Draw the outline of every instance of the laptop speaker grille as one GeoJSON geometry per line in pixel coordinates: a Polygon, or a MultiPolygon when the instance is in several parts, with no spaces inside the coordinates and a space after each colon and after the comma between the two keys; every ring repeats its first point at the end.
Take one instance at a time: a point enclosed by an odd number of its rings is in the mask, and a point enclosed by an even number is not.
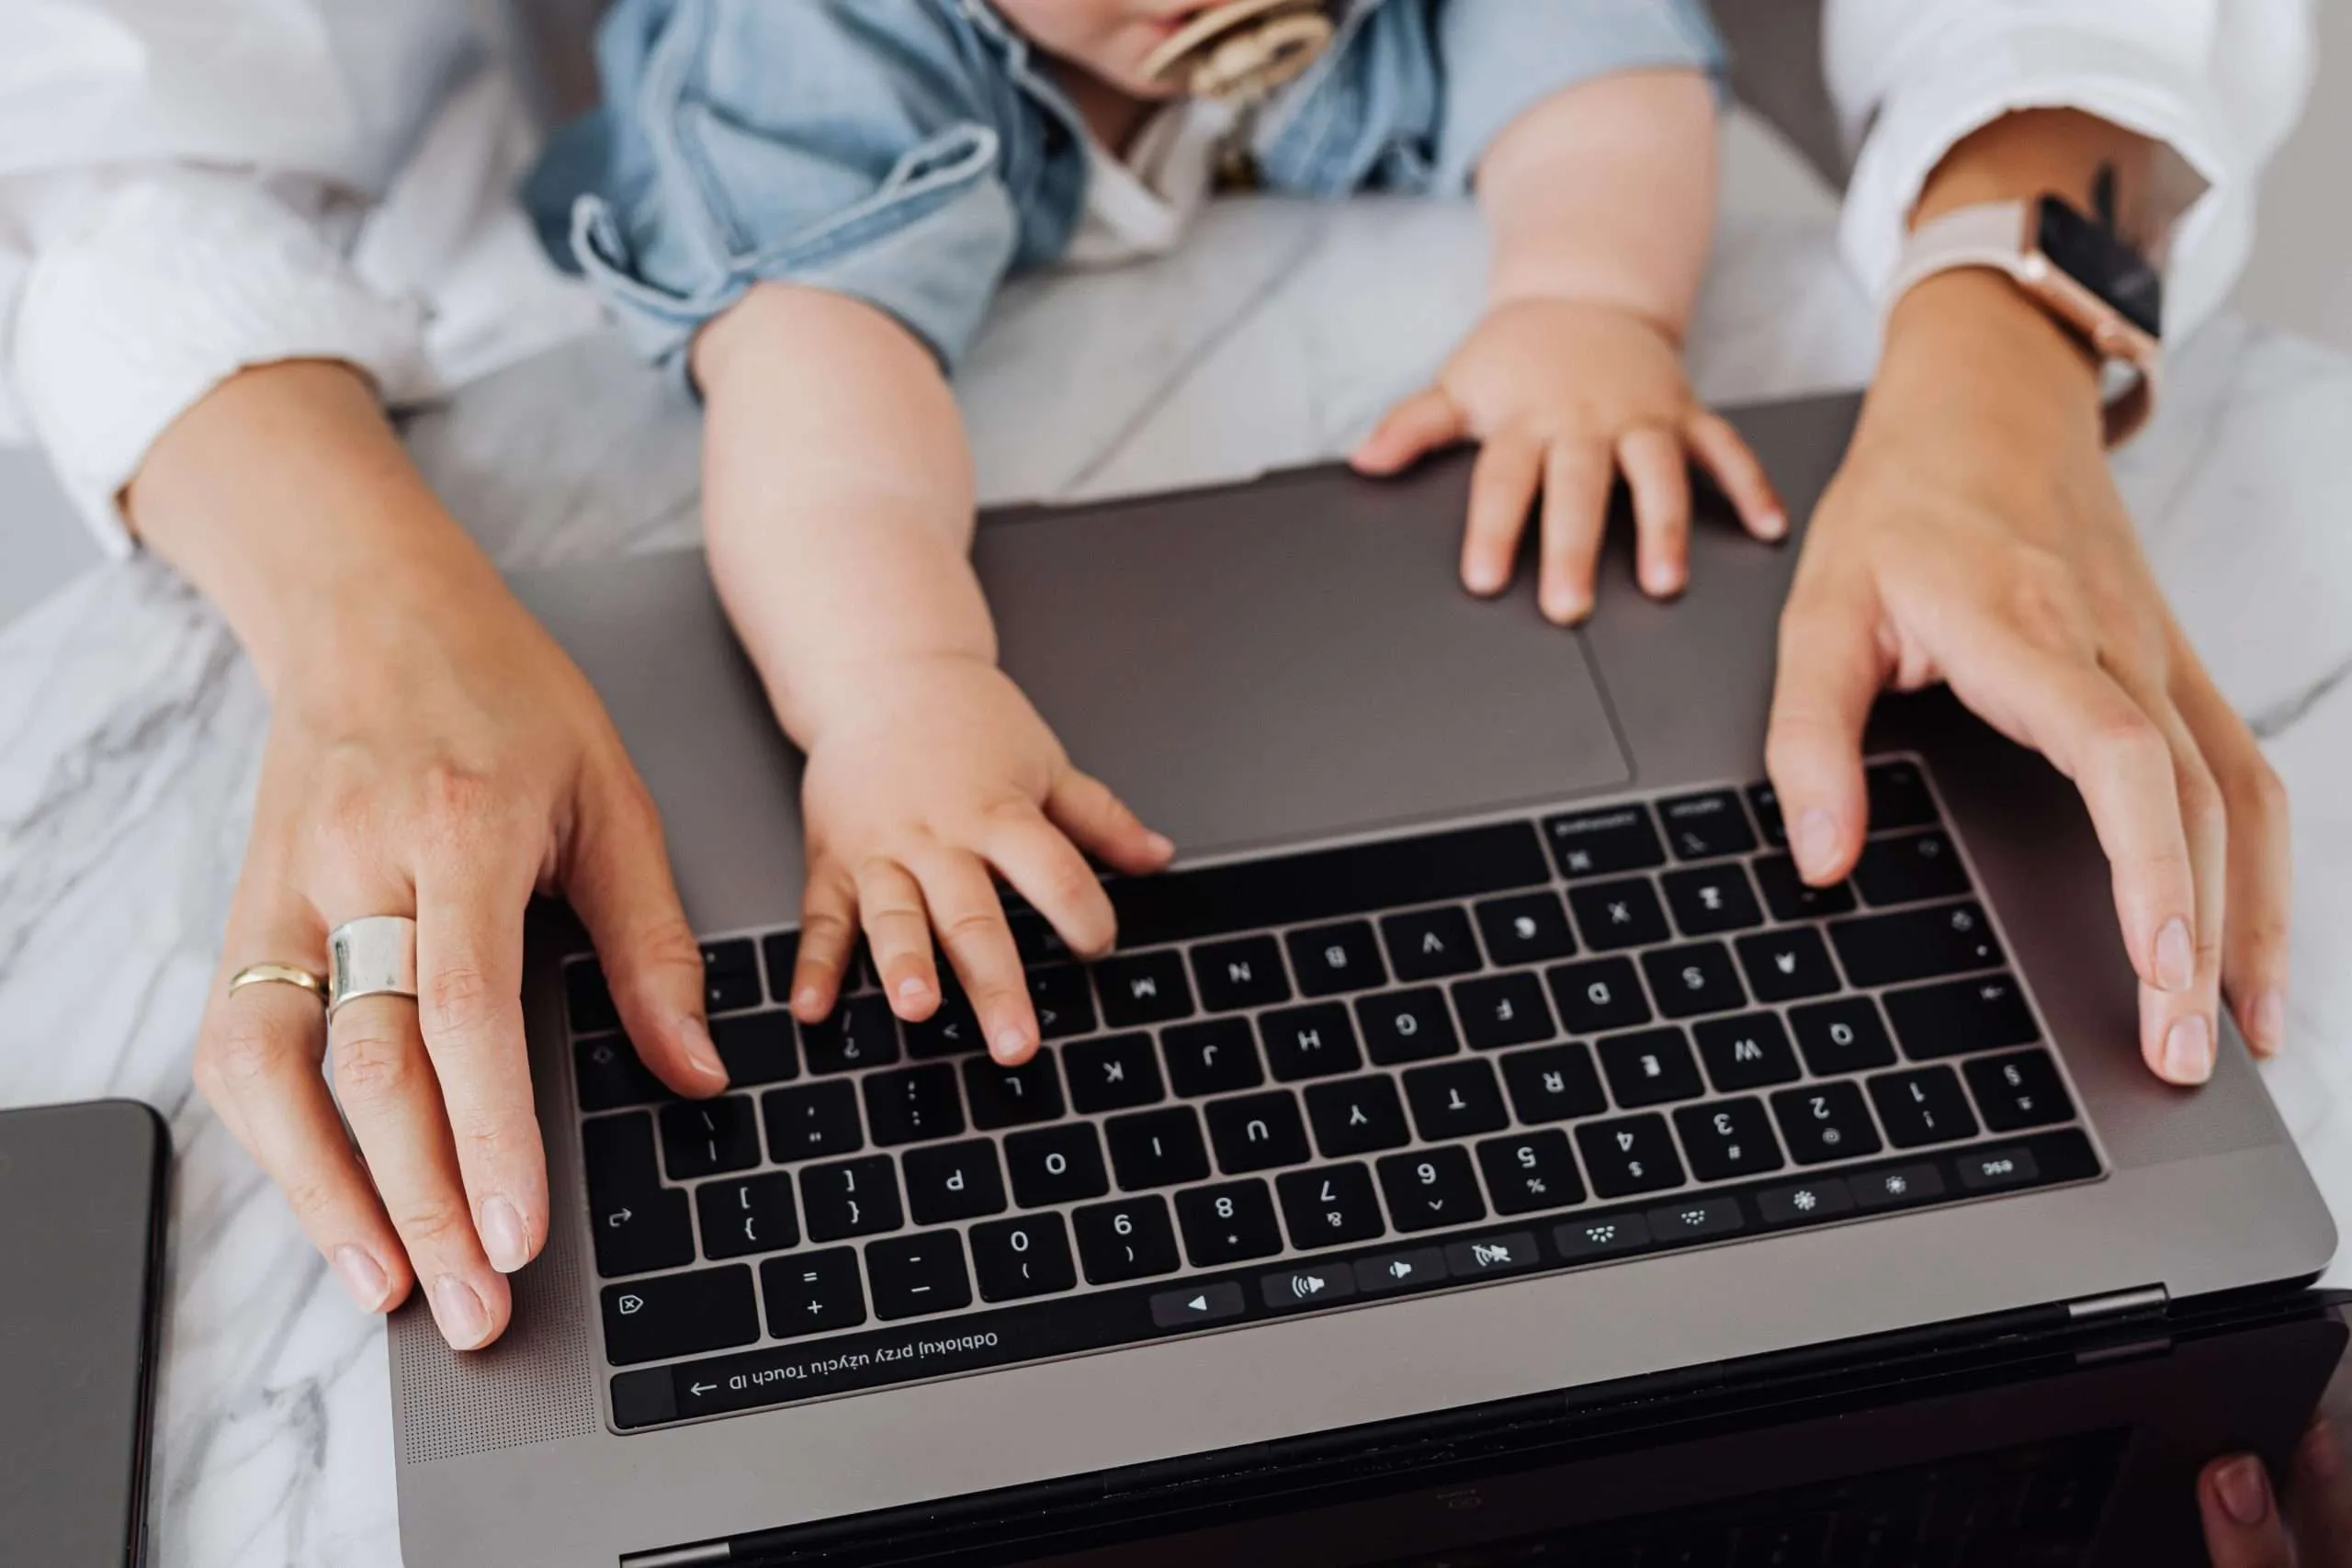
{"type": "Polygon", "coordinates": [[[529,1334],[511,1333],[486,1350],[460,1354],[447,1348],[421,1298],[413,1298],[392,1319],[390,1330],[397,1364],[402,1463],[418,1464],[526,1444],[586,1436],[601,1429],[590,1334],[585,1324],[577,1228],[558,1224],[541,1258],[512,1279],[514,1325],[531,1325],[529,1334]]]}

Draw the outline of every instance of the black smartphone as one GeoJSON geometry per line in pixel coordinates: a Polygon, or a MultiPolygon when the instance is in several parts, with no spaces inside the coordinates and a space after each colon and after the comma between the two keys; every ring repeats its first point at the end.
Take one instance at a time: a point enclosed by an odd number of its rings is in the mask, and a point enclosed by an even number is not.
{"type": "Polygon", "coordinates": [[[0,1111],[0,1537],[9,1560],[57,1568],[117,1568],[146,1562],[146,1499],[170,1152],[168,1130],[152,1108],[125,1100],[0,1111]]]}

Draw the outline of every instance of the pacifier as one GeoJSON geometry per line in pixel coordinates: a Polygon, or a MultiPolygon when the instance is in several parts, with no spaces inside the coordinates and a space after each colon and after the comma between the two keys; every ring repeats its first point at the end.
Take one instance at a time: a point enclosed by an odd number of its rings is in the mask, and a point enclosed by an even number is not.
{"type": "Polygon", "coordinates": [[[1201,14],[1165,41],[1144,63],[1145,75],[1159,85],[1177,86],[1197,98],[1253,104],[1304,73],[1335,37],[1335,0],[1229,0],[1201,14]]]}

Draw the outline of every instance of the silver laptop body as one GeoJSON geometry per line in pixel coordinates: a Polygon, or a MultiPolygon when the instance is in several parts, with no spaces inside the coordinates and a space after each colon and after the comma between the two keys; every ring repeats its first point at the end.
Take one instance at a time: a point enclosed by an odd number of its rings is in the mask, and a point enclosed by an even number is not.
{"type": "MultiPolygon", "coordinates": [[[[1700,1095],[1647,1104],[1639,1054],[1601,1062],[1610,1104],[1563,1132],[1642,1114],[1670,1125],[1693,1174],[1710,1134],[1676,1111],[1727,1100],[1773,1101],[1774,1165],[1613,1198],[1599,1194],[1595,1159],[1609,1151],[1578,1142],[1579,1202],[1498,1212],[1507,1172],[1460,1139],[1479,1221],[1408,1233],[1410,1170],[1443,1141],[1408,1140],[1355,1159],[1379,1170],[1386,1224],[1374,1238],[1302,1250],[1288,1209],[1274,1252],[781,1338],[796,1259],[875,1236],[713,1257],[716,1210],[698,1211],[701,1249],[685,1267],[606,1278],[595,1228],[612,1225],[583,1180],[583,1126],[658,1122],[657,1108],[582,1109],[594,1037],[567,1031],[565,961],[585,951],[569,915],[549,907],[534,916],[526,999],[556,1220],[545,1255],[517,1278],[514,1328],[491,1350],[458,1356],[413,1303],[391,1324],[402,1548],[413,1567],[728,1562],[730,1540],[1576,1387],[2021,1311],[2064,1317],[2314,1276],[2330,1258],[2335,1230],[2236,1035],[2228,1026],[2212,1083],[2193,1093],[2161,1086],[2143,1066],[2103,859],[2069,785],[1937,694],[1882,704],[1870,753],[1920,779],[1962,864],[1981,957],[1937,984],[2016,979],[2007,1004],[2055,1057],[2058,1105],[2011,1132],[1970,1119],[1904,1147],[1894,1129],[1913,1112],[1875,1083],[1938,1066],[1964,1081],[1981,1116],[2000,1048],[1819,1072],[1809,1049],[1783,1078],[1726,1095],[1711,1055],[1700,1095]],[[672,1274],[742,1269],[760,1297],[750,1340],[615,1366],[606,1332],[672,1274]],[[1867,1156],[1792,1143],[1800,1107],[1838,1082],[1869,1104],[1867,1156]],[[1039,1305],[1068,1325],[1115,1297],[1125,1339],[1026,1358],[1012,1314],[1039,1305]],[[1389,1269],[1417,1258],[1446,1278],[1383,1293],[1389,1269]],[[1904,1171],[1928,1168],[1943,1200],[1905,1207],[1904,1171]],[[1611,1251],[1637,1216],[1650,1250],[1611,1251]]],[[[1445,461],[1382,485],[1321,468],[1216,491],[986,518],[975,548],[1002,631],[1003,659],[1084,766],[1106,779],[1182,848],[1179,872],[1472,829],[1542,842],[1550,858],[1522,891],[1568,896],[1580,938],[1609,918],[1605,900],[1575,902],[1574,844],[1550,825],[1635,803],[1661,824],[1666,863],[1631,876],[1722,863],[1661,805],[1732,790],[1748,836],[1770,839],[1750,786],[1759,784],[1776,621],[1795,549],[1760,547],[1702,517],[1690,589],[1669,607],[1634,593],[1621,555],[1589,626],[1569,634],[1544,625],[1524,582],[1508,600],[1484,604],[1461,594],[1453,576],[1466,464],[1445,461]]],[[[552,573],[521,585],[597,686],[659,803],[691,918],[713,940],[775,934],[795,921],[801,867],[796,766],[733,644],[696,555],[642,558],[552,573]]],[[[1821,492],[1849,434],[1849,398],[1748,409],[1736,418],[1799,516],[1821,492]]],[[[1742,937],[1785,927],[1770,916],[1711,938],[1740,965],[1743,1014],[1796,1021],[1742,937]]],[[[749,1167],[713,1179],[795,1172],[769,1123],[749,1167]]],[[[1648,990],[1668,1010],[1679,963],[1642,961],[1648,990]]],[[[1937,1018],[1847,978],[1838,995],[1871,992],[1931,1035],[1937,1018]]],[[[958,1219],[945,1232],[1089,1204],[1004,1205],[997,1220],[958,1219]]],[[[829,1077],[806,1061],[751,1100],[829,1077]]],[[[1069,1073],[1074,1044],[1114,1032],[1108,1013],[1091,1032],[1051,1040],[1069,1073]]],[[[1306,1161],[1246,1179],[1330,1166],[1317,1125],[1306,1161]]],[[[1311,1081],[1261,1077],[1252,1092],[1306,1095],[1311,1081]]],[[[1454,1049],[1444,1061],[1501,1063],[1511,1050],[1454,1049]]],[[[1489,942],[1463,982],[1505,972],[1489,942]]],[[[846,1083],[906,1067],[910,1058],[830,1075],[846,1083]]],[[[1695,1034],[1710,1014],[1650,1019],[1695,1034]]],[[[1516,1099],[1503,1137],[1531,1130],[1516,1099]]],[[[1739,864],[1770,857],[1769,841],[1739,852],[1739,864]]]]}

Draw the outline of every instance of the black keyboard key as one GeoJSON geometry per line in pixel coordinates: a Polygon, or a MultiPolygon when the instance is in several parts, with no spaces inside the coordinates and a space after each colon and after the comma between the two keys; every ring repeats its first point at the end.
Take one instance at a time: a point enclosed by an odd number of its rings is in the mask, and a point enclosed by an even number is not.
{"type": "Polygon", "coordinates": [[[1997,966],[2004,961],[2001,948],[1980,905],[1971,901],[1831,921],[1829,930],[1847,974],[1856,987],[1877,987],[1997,966]]]}
{"type": "Polygon", "coordinates": [[[1084,970],[1070,964],[1055,964],[1027,970],[1027,983],[1043,1039],[1052,1040],[1087,1033],[1096,1028],[1096,1015],[1091,992],[1084,970]]]}
{"type": "Polygon", "coordinates": [[[1700,1097],[1706,1089],[1682,1029],[1666,1026],[1605,1038],[1598,1043],[1599,1056],[1615,1101],[1622,1108],[1629,1109],[1700,1097]]]}
{"type": "Polygon", "coordinates": [[[1285,942],[1302,995],[1312,997],[1327,996],[1370,988],[1386,983],[1387,976],[1370,924],[1361,919],[1290,932],[1285,942]]]}
{"type": "Polygon", "coordinates": [[[1764,1224],[1775,1227],[1838,1217],[1854,1211],[1855,1204],[1848,1183],[1834,1178],[1813,1183],[1795,1183],[1764,1190],[1754,1196],[1764,1224]]]}
{"type": "Polygon", "coordinates": [[[1591,1034],[1648,1022],[1653,1013],[1632,961],[1622,956],[1555,966],[1545,973],[1563,1024],[1573,1034],[1591,1034]]]}
{"type": "Polygon", "coordinates": [[[1692,1035],[1711,1082],[1719,1092],[1736,1092],[1794,1080],[1801,1076],[1796,1057],[1779,1017],[1771,1013],[1752,1013],[1728,1018],[1704,1020],[1692,1026],[1692,1035]]]}
{"type": "Polygon", "coordinates": [[[1164,1093],[1157,1055],[1148,1033],[1133,1032],[1071,1043],[1062,1049],[1071,1103],[1080,1112],[1093,1113],[1135,1108],[1159,1101],[1164,1093]]]}
{"type": "Polygon", "coordinates": [[[1745,1216],[1736,1200],[1729,1197],[1699,1197],[1679,1200],[1670,1205],[1648,1210],[1643,1218],[1654,1242],[1668,1245],[1713,1238],[1738,1232],[1745,1227],[1745,1216]]]}
{"type": "Polygon", "coordinates": [[[864,1146],[855,1090],[848,1082],[827,1082],[769,1091],[761,1101],[771,1159],[780,1163],[853,1152],[864,1146]]]}
{"type": "Polygon", "coordinates": [[[893,1231],[903,1223],[895,1171],[888,1156],[876,1155],[829,1165],[808,1167],[801,1172],[800,1184],[808,1239],[820,1243],[893,1231]]]}
{"type": "Polygon", "coordinates": [[[1480,958],[1467,916],[1458,908],[1442,908],[1387,916],[1379,922],[1392,971],[1399,980],[1414,981],[1465,974],[1480,967],[1480,958]]]}
{"type": "Polygon", "coordinates": [[[1668,843],[1679,860],[1701,860],[1747,852],[1756,848],[1756,839],[1747,822],[1737,791],[1721,789],[1659,801],[1657,808],[1668,843]]]}
{"type": "Polygon", "coordinates": [[[1938,814],[1931,795],[1917,765],[1905,758],[1871,763],[1866,770],[1868,828],[1872,832],[1905,827],[1927,826],[1938,821],[1938,814]]]}
{"type": "Polygon", "coordinates": [[[1385,1226],[1370,1171],[1362,1164],[1351,1163],[1287,1173],[1275,1179],[1286,1228],[1295,1247],[1305,1250],[1366,1241],[1383,1235],[1385,1226]]]}
{"type": "Polygon", "coordinates": [[[695,1354],[753,1342],[761,1336],[751,1269],[741,1264],[670,1275],[604,1287],[601,1300],[607,1359],[616,1366],[695,1354]]]}
{"type": "Polygon", "coordinates": [[[875,1315],[885,1322],[960,1309],[970,1305],[972,1294],[959,1235],[945,1229],[869,1243],[865,1253],[875,1315]]]}
{"type": "Polygon", "coordinates": [[[1196,1117],[1191,1108],[1180,1106],[1112,1118],[1103,1124],[1112,1165],[1122,1190],[1134,1191],[1204,1179],[1210,1171],[1196,1117]]]}
{"type": "Polygon", "coordinates": [[[1787,922],[1809,920],[1853,911],[1857,902],[1850,884],[1842,881],[1825,887],[1815,887],[1803,881],[1791,856],[1784,853],[1759,857],[1751,865],[1769,909],[1776,919],[1787,922]]]}
{"type": "Polygon", "coordinates": [[[1674,1121],[1694,1178],[1703,1181],[1720,1181],[1764,1174],[1781,1168],[1784,1161],[1764,1105],[1758,1100],[1746,1098],[1682,1108],[1674,1112],[1674,1121]]]}
{"type": "Polygon", "coordinates": [[[1681,1018],[1743,1008],[1748,1000],[1728,953],[1720,942],[1707,942],[1641,953],[1642,966],[1661,1013],[1669,1018],[1681,1018]]]}
{"type": "Polygon", "coordinates": [[[1736,863],[1668,872],[1659,878],[1668,902],[1681,934],[1691,937],[1711,935],[1763,924],[1764,917],[1745,869],[1736,863]]]}
{"type": "Polygon", "coordinates": [[[729,1094],[705,1100],[673,1102],[661,1108],[660,1118],[666,1169],[673,1180],[688,1180],[722,1172],[748,1169],[760,1164],[759,1133],[753,1103],[749,1096],[729,1094]]]}
{"type": "Polygon", "coordinates": [[[768,1010],[710,1019],[710,1034],[733,1088],[741,1088],[788,1080],[797,1077],[799,1071],[792,1017],[783,1010],[768,1010]]]}
{"type": "Polygon", "coordinates": [[[1570,879],[1644,869],[1663,863],[1666,857],[1646,807],[1637,804],[1547,818],[1544,828],[1562,875],[1570,879]]]}
{"type": "Polygon", "coordinates": [[[1484,901],[1476,907],[1476,916],[1489,958],[1498,966],[1511,966],[1567,957],[1575,952],[1575,942],[1560,897],[1547,890],[1484,901]]]}
{"type": "Polygon", "coordinates": [[[871,1075],[862,1082],[868,1125],[875,1144],[884,1147],[962,1134],[966,1127],[953,1066],[942,1063],[871,1075]]]}
{"type": "Polygon", "coordinates": [[[1774,848],[1786,848],[1788,840],[1784,818],[1774,786],[1767,782],[1749,785],[1745,793],[1762,840],[1774,848]]]}
{"type": "Polygon", "coordinates": [[[1276,1081],[1292,1082],[1352,1072],[1362,1066],[1362,1058],[1351,1017],[1343,1003],[1326,1002],[1261,1014],[1257,1021],[1268,1065],[1276,1081]]]}
{"type": "Polygon", "coordinates": [[[1503,1075],[1514,1112],[1521,1122],[1534,1125],[1600,1113],[1608,1106],[1588,1047],[1579,1043],[1512,1053],[1501,1058],[1503,1075]]]}
{"type": "Polygon", "coordinates": [[[1758,1001],[1781,1002],[1832,993],[1840,988],[1837,972],[1817,932],[1810,927],[1800,926],[1746,935],[1735,940],[1742,967],[1758,1001]]]}
{"type": "Polygon", "coordinates": [[[1816,1076],[1828,1077],[1892,1065],[1896,1055],[1874,1002],[1867,997],[1852,997],[1792,1008],[1788,1015],[1807,1067],[1816,1076]]]}
{"type": "Polygon", "coordinates": [[[1922,1163],[1858,1174],[1846,1179],[1846,1184],[1857,1207],[1865,1211],[1908,1205],[1939,1198],[1945,1192],[1944,1180],[1936,1165],[1922,1163]]]}
{"type": "Polygon", "coordinates": [[[1216,1268],[1279,1252],[1283,1246],[1271,1197],[1264,1181],[1253,1179],[1182,1191],[1176,1195],[1175,1205],[1187,1255],[1195,1269],[1216,1268]]]}
{"type": "Polygon", "coordinates": [[[1473,1059],[1419,1067],[1402,1075],[1416,1129],[1423,1141],[1447,1141],[1498,1131],[1510,1122],[1491,1066],[1483,1059],[1473,1059]]]}
{"type": "Polygon", "coordinates": [[[1460,981],[1451,988],[1464,1037],[1475,1050],[1488,1051],[1553,1039],[1555,1028],[1540,979],[1532,972],[1521,972],[1460,981]]]}
{"type": "Polygon", "coordinates": [[[1973,1137],[1979,1129],[1956,1075],[1950,1066],[1937,1066],[1883,1075],[1869,1080],[1870,1092],[1890,1141],[1897,1147],[1906,1148],[1973,1137]]]}
{"type": "Polygon", "coordinates": [[[749,938],[702,942],[701,947],[705,969],[705,997],[707,1010],[713,1014],[735,1011],[759,1006],[763,998],[754,946],[749,938]]]}
{"type": "Polygon", "coordinates": [[[1017,1300],[1074,1289],[1077,1278],[1065,1224],[1059,1214],[1046,1213],[974,1225],[967,1234],[973,1269],[982,1298],[991,1303],[1017,1300]]]}
{"type": "Polygon", "coordinates": [[[1081,1267],[1090,1283],[1107,1284],[1172,1272],[1180,1266],[1176,1243],[1164,1200],[1154,1195],[1080,1208],[1070,1214],[1081,1267]]]}
{"type": "Polygon", "coordinates": [[[826,1020],[799,1027],[810,1072],[827,1074],[886,1065],[899,1060],[899,1047],[897,1022],[885,998],[874,994],[844,998],[826,1020]]]}
{"type": "Polygon", "coordinates": [[[1916,1060],[1934,1059],[1963,1053],[2031,1043],[2040,1038],[2040,1030],[2015,978],[2006,973],[1889,992],[1883,999],[1905,1055],[1916,1060]]]}
{"type": "Polygon", "coordinates": [[[1403,1146],[1408,1140],[1403,1110],[1394,1081],[1386,1077],[1370,1076],[1310,1085],[1304,1093],[1317,1147],[1326,1157],[1343,1157],[1403,1146]]]}
{"type": "Polygon", "coordinates": [[[1566,1135],[1557,1131],[1544,1130],[1489,1140],[1477,1146],[1477,1156],[1497,1213],[1513,1214],[1566,1207],[1583,1201],[1585,1192],[1566,1135]]]}
{"type": "Polygon", "coordinates": [[[1305,1126],[1291,1091],[1277,1090],[1210,1102],[1204,1109],[1209,1135],[1219,1169],[1228,1176],[1305,1163],[1310,1157],[1305,1126]]]}
{"type": "Polygon", "coordinates": [[[679,1190],[654,1188],[630,1194],[592,1198],[591,1213],[598,1274],[612,1278],[681,1267],[694,1261],[695,1250],[686,1194],[679,1190]]]}
{"type": "Polygon", "coordinates": [[[1017,1066],[1007,1066],[985,1057],[967,1060],[962,1065],[963,1084],[974,1128],[989,1131],[1057,1120],[1064,1114],[1064,1102],[1052,1049],[1041,1048],[1030,1060],[1017,1066]]]}
{"type": "Polygon", "coordinates": [[[1072,1122],[1009,1135],[1003,1142],[1004,1158],[1011,1174],[1014,1199],[1022,1207],[1031,1208],[1101,1198],[1110,1190],[1097,1133],[1091,1122],[1072,1122]]]}
{"type": "Polygon", "coordinates": [[[784,1250],[798,1245],[799,1238],[790,1176],[780,1171],[707,1183],[695,1191],[704,1255],[715,1260],[784,1250]]]}
{"type": "Polygon", "coordinates": [[[1682,1167],[1666,1120],[1655,1112],[1611,1121],[1584,1122],[1573,1132],[1594,1191],[1605,1199],[1678,1187],[1685,1181],[1682,1167]]]}
{"type": "Polygon", "coordinates": [[[1278,944],[1272,936],[1253,936],[1195,947],[1190,957],[1203,1009],[1216,1013],[1275,1004],[1290,999],[1291,991],[1278,944]]]}
{"type": "Polygon", "coordinates": [[[1166,1059],[1170,1083],[1178,1095],[1190,1098],[1231,1092],[1258,1087],[1264,1077],[1250,1023],[1244,1019],[1222,1018],[1160,1031],[1161,1050],[1166,1059]]]}
{"type": "Polygon", "coordinates": [[[593,1203],[603,1206],[642,1193],[661,1190],[661,1174],[656,1156],[653,1118],[644,1112],[594,1118],[582,1124],[582,1158],[593,1203]]]}
{"type": "Polygon", "coordinates": [[[796,931],[767,935],[762,939],[763,956],[767,974],[771,999],[781,1006],[789,1002],[791,986],[797,963],[799,933],[796,931]]]}
{"type": "Polygon", "coordinates": [[[1577,1221],[1556,1226],[1553,1233],[1555,1244],[1564,1259],[1574,1262],[1644,1250],[1650,1247],[1652,1240],[1645,1220],[1638,1213],[1625,1213],[1605,1217],[1577,1221]]]}
{"type": "Polygon", "coordinates": [[[1354,1008],[1368,1059],[1380,1066],[1421,1061],[1455,1054],[1460,1047],[1444,996],[1432,987],[1358,998],[1354,1008]]]}
{"type": "Polygon", "coordinates": [[[1963,1188],[1973,1191],[1982,1191],[2030,1183],[2040,1179],[2039,1165],[2031,1150],[2021,1147],[1966,1150],[1953,1157],[1963,1188]]]}
{"type": "Polygon", "coordinates": [[[901,1027],[909,1057],[917,1060],[936,1060],[983,1052],[987,1048],[977,1017],[968,1000],[959,993],[945,996],[930,1017],[918,1022],[904,1022],[901,1027]]]}
{"type": "Polygon", "coordinates": [[[626,1036],[611,1034],[579,1041],[574,1047],[576,1089],[581,1111],[593,1112],[658,1102],[670,1098],[670,1091],[643,1064],[626,1036]]]}
{"type": "Polygon", "coordinates": [[[581,1035],[616,1030],[619,1026],[618,1015],[601,969],[594,959],[582,959],[567,964],[564,970],[567,1012],[571,1033],[581,1035]]]}
{"type": "Polygon", "coordinates": [[[2037,1050],[1970,1061],[1962,1068],[1989,1130],[2006,1132],[2066,1121],[2074,1114],[2071,1100],[2052,1062],[2046,1053],[2037,1050]]]}
{"type": "Polygon", "coordinates": [[[854,1326],[866,1321],[867,1311],[857,1258],[854,1248],[839,1247],[766,1260],[760,1267],[762,1293],[765,1301],[768,1332],[775,1337],[788,1338],[854,1326]]]}
{"type": "Polygon", "coordinates": [[[1634,878],[1571,887],[1568,897],[1585,947],[1597,952],[1652,945],[1669,940],[1671,933],[1654,888],[1646,878],[1634,878]]]}
{"type": "Polygon", "coordinates": [[[1092,970],[1105,1023],[1114,1028],[1128,1028],[1184,1018],[1193,1010],[1182,955],[1173,950],[1107,957],[1096,962],[1092,970]]]}
{"type": "Polygon", "coordinates": [[[1873,839],[1867,843],[1851,874],[1854,885],[1868,904],[1879,907],[1952,897],[1970,891],[1968,874],[1949,836],[1939,829],[1873,839]]]}
{"type": "Polygon", "coordinates": [[[909,1151],[900,1157],[909,1212],[915,1224],[937,1225],[999,1213],[1006,1208],[1005,1190],[994,1145],[987,1140],[972,1140],[909,1151]]]}
{"type": "Polygon", "coordinates": [[[1473,1223],[1485,1217],[1487,1212],[1468,1155],[1459,1147],[1442,1147],[1387,1156],[1377,1162],[1379,1179],[1393,1222],[1398,1230],[1408,1233],[1473,1223]]]}
{"type": "Polygon", "coordinates": [[[1069,962],[1073,954],[1059,934],[1046,919],[1033,909],[1008,911],[1007,920],[1019,955],[1024,965],[1037,965],[1069,962]]]}
{"type": "Polygon", "coordinates": [[[1836,1082],[1780,1091],[1770,1100],[1791,1156],[1802,1165],[1875,1154],[1883,1146],[1859,1089],[1849,1082],[1836,1082]]]}

